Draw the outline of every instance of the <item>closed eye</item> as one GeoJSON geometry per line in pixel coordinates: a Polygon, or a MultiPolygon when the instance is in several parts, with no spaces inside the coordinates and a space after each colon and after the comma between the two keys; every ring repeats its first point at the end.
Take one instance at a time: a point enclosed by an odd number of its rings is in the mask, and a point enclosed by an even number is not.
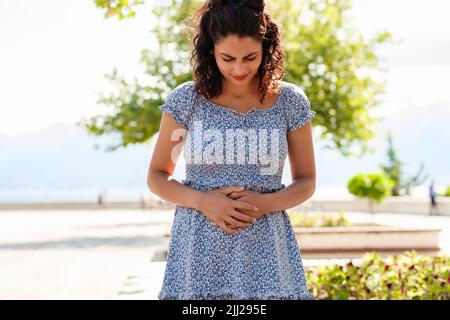
{"type": "MultiPolygon", "coordinates": [[[[255,57],[251,58],[244,58],[248,61],[252,61],[255,60],[255,57]]],[[[223,59],[223,61],[228,62],[232,61],[233,60],[234,60],[234,58],[232,59],[223,59]]]]}

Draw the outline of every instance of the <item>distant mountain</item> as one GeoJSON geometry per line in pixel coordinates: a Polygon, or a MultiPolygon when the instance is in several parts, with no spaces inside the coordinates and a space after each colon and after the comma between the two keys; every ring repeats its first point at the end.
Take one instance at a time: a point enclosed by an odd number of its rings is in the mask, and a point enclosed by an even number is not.
{"type": "Polygon", "coordinates": [[[14,137],[3,137],[0,149],[0,189],[13,189],[60,188],[69,189],[114,187],[121,188],[132,188],[145,186],[147,168],[151,153],[149,145],[133,146],[113,152],[103,152],[104,147],[113,140],[106,137],[94,137],[87,134],[84,129],[66,124],[55,124],[44,130],[14,137]],[[102,147],[98,150],[94,148],[95,143],[102,147]]]}
{"type": "MultiPolygon", "coordinates": [[[[0,135],[0,192],[31,190],[99,190],[103,189],[146,190],[146,175],[154,144],[156,134],[148,144],[131,146],[114,152],[103,152],[104,147],[113,142],[111,137],[94,137],[87,134],[84,129],[71,125],[57,123],[43,130],[14,137],[0,135]],[[102,147],[98,150],[94,148],[95,143],[102,147]]],[[[437,104],[426,108],[412,108],[390,116],[381,123],[381,135],[370,144],[378,148],[378,153],[360,158],[344,158],[336,152],[322,149],[324,142],[315,140],[315,148],[317,179],[317,190],[338,187],[345,192],[346,183],[350,176],[360,172],[373,172],[386,161],[387,142],[384,133],[389,127],[393,132],[393,142],[400,158],[405,164],[406,175],[413,175],[422,161],[425,166],[425,171],[439,185],[450,185],[450,109],[448,105],[437,104]]],[[[184,176],[184,162],[181,156],[175,172],[175,178],[181,180],[184,176]]],[[[286,160],[283,183],[290,183],[289,164],[286,160]]]]}
{"type": "MultiPolygon", "coordinates": [[[[361,159],[353,158],[344,159],[335,152],[316,150],[316,159],[318,182],[326,186],[331,185],[345,185],[349,177],[359,172],[372,172],[387,162],[387,137],[386,133],[388,129],[392,130],[394,147],[400,159],[404,163],[405,176],[412,176],[418,171],[421,162],[425,165],[424,173],[428,174],[430,180],[434,177],[436,185],[450,185],[450,102],[443,102],[424,107],[412,107],[390,115],[380,122],[380,132],[377,138],[370,142],[370,145],[377,148],[377,152],[366,156],[361,159]]],[[[322,140],[316,144],[316,149],[320,149],[322,140]]]]}

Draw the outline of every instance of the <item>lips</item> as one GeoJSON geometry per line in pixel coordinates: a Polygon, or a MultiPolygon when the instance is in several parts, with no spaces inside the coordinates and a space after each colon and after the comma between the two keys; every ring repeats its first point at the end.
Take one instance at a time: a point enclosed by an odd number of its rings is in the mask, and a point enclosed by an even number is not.
{"type": "Polygon", "coordinates": [[[237,80],[241,80],[245,79],[247,75],[239,76],[234,76],[233,74],[233,78],[237,80]]]}

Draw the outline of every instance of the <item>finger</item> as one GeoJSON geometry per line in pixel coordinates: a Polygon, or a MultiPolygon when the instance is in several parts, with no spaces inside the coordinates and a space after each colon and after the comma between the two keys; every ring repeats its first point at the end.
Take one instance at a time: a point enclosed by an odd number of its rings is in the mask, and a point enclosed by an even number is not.
{"type": "Polygon", "coordinates": [[[244,194],[242,193],[233,192],[229,195],[228,196],[228,197],[234,200],[238,199],[244,196],[244,194]]]}
{"type": "Polygon", "coordinates": [[[213,191],[219,192],[223,194],[228,195],[232,192],[235,191],[242,191],[244,187],[236,186],[228,186],[230,187],[214,189],[213,191]]]}
{"type": "Polygon", "coordinates": [[[248,194],[247,190],[241,190],[239,191],[233,191],[232,194],[239,195],[244,195],[248,194]]]}
{"type": "Polygon", "coordinates": [[[249,223],[246,223],[233,218],[234,217],[231,217],[226,220],[226,221],[228,224],[234,227],[245,227],[249,226],[249,223]]]}
{"type": "Polygon", "coordinates": [[[256,222],[256,218],[252,217],[252,216],[241,213],[235,210],[230,214],[236,219],[238,219],[238,220],[247,222],[252,223],[256,222]]]}
{"type": "Polygon", "coordinates": [[[244,190],[244,186],[231,186],[224,189],[225,190],[227,195],[233,192],[236,192],[244,190]]]}
{"type": "Polygon", "coordinates": [[[225,223],[224,223],[220,225],[221,229],[225,232],[233,235],[237,235],[238,233],[238,231],[234,230],[233,229],[228,227],[225,223]]]}
{"type": "Polygon", "coordinates": [[[235,200],[234,203],[235,207],[238,208],[250,210],[255,211],[259,210],[257,206],[243,201],[235,200]]]}

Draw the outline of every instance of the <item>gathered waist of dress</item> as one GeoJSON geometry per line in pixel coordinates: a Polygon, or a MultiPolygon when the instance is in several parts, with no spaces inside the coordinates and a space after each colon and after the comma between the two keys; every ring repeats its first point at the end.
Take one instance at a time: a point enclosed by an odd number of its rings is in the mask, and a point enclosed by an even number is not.
{"type": "Polygon", "coordinates": [[[200,182],[186,179],[182,180],[183,184],[191,187],[198,190],[207,191],[215,189],[224,188],[234,185],[241,186],[245,187],[245,189],[257,192],[264,193],[269,193],[276,192],[285,188],[286,186],[282,183],[278,185],[274,186],[266,186],[258,184],[247,185],[237,184],[225,184],[218,185],[208,184],[204,184],[200,182]]]}

